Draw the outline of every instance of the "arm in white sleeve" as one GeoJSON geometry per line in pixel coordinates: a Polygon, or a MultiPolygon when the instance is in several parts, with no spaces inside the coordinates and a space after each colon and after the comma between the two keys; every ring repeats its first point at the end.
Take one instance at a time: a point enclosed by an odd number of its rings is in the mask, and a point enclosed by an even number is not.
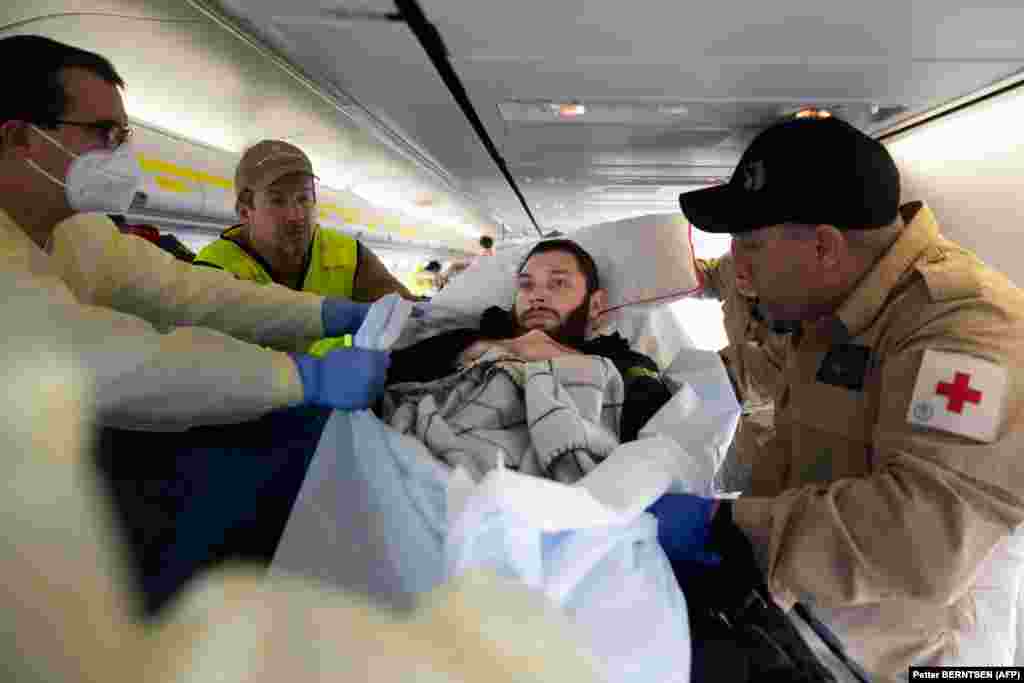
{"type": "Polygon", "coordinates": [[[178,327],[165,335],[141,318],[104,307],[85,304],[72,292],[54,260],[45,254],[0,212],[0,317],[4,332],[0,337],[0,348],[17,340],[47,338],[64,347],[91,376],[99,422],[103,425],[176,431],[197,425],[244,421],[302,400],[304,394],[296,366],[286,354],[243,342],[219,332],[197,327],[178,327]]]}
{"type": "Polygon", "coordinates": [[[6,325],[10,325],[9,341],[16,335],[55,337],[70,350],[90,375],[95,391],[94,401],[100,425],[161,431],[176,431],[199,425],[241,422],[255,418],[270,411],[302,402],[303,392],[297,369],[288,354],[265,349],[208,329],[183,327],[163,335],[142,319],[104,308],[76,303],[67,289],[25,274],[4,273],[3,277],[8,294],[0,305],[6,325]],[[17,289],[8,289],[6,281],[11,276],[18,278],[17,289]]]}
{"type": "Polygon", "coordinates": [[[294,291],[280,285],[261,285],[236,279],[228,273],[211,269],[196,268],[171,256],[145,240],[120,233],[104,215],[78,215],[62,223],[54,233],[50,259],[79,301],[116,310],[143,318],[159,331],[169,331],[175,327],[198,326],[211,328],[243,340],[284,350],[304,350],[312,341],[323,337],[321,312],[323,298],[317,295],[294,291]]]}

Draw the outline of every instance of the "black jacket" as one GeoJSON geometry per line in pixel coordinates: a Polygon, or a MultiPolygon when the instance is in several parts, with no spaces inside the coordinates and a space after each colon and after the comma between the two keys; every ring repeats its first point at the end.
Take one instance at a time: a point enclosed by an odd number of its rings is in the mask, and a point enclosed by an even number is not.
{"type": "MultiPolygon", "coordinates": [[[[459,355],[476,341],[514,338],[517,333],[511,314],[498,307],[490,307],[482,316],[480,329],[457,329],[431,337],[399,351],[392,352],[387,384],[407,382],[428,382],[447,376],[455,371],[459,355]]],[[[584,354],[601,356],[613,361],[625,383],[625,396],[620,427],[621,442],[635,440],[641,427],[671,398],[671,394],[660,376],[658,367],[652,359],[629,348],[628,343],[620,334],[616,333],[595,338],[578,345],[577,350],[584,354]]]]}

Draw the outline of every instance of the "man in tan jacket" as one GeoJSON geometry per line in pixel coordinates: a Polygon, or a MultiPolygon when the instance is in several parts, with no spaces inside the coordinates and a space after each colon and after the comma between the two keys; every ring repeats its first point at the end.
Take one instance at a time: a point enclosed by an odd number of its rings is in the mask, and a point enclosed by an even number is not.
{"type": "Polygon", "coordinates": [[[752,495],[716,506],[685,498],[673,514],[699,528],[713,514],[712,539],[717,525],[734,523],[765,553],[768,584],[781,607],[804,601],[831,625],[852,656],[878,680],[905,680],[911,664],[997,665],[985,647],[1006,626],[980,605],[979,581],[1006,552],[1013,530],[1024,521],[1024,292],[965,249],[943,237],[929,208],[916,202],[899,207],[899,174],[885,147],[846,123],[832,117],[785,121],[764,131],[746,150],[729,184],[681,195],[682,212],[701,230],[732,233],[736,270],[749,279],[770,317],[801,322],[786,357],[783,386],[776,402],[776,435],[754,462],[752,495]]]}
{"type": "MultiPolygon", "coordinates": [[[[388,353],[352,348],[317,359],[299,352],[318,339],[356,332],[370,305],[241,281],[227,273],[191,267],[140,238],[121,234],[105,214],[122,214],[140,199],[138,162],[129,143],[130,130],[119,87],[124,82],[105,58],[43,37],[19,35],[0,39],[0,62],[13,64],[11,96],[0,101],[0,267],[18,282],[12,289],[43,292],[48,309],[92,377],[99,425],[98,456],[127,524],[151,607],[157,607],[200,567],[226,555],[249,554],[232,535],[247,524],[271,546],[281,530],[329,410],[370,407],[382,391],[389,360],[388,353]]],[[[4,320],[5,328],[17,328],[19,320],[4,320]]]]}

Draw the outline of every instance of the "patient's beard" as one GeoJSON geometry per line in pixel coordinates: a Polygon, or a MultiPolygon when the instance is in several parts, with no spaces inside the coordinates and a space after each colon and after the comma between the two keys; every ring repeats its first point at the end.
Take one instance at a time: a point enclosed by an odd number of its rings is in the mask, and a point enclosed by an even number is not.
{"type": "Polygon", "coordinates": [[[587,339],[587,324],[589,323],[588,314],[590,310],[590,294],[587,294],[580,305],[574,308],[565,318],[565,322],[560,325],[557,330],[547,333],[550,337],[560,344],[574,348],[580,348],[587,339]]]}
{"type": "MultiPolygon", "coordinates": [[[[581,347],[585,340],[588,323],[588,316],[590,305],[591,295],[587,294],[580,306],[569,313],[557,329],[546,332],[550,337],[561,344],[575,348],[581,347]]],[[[531,330],[524,327],[516,320],[519,335],[525,334],[531,330]]]]}

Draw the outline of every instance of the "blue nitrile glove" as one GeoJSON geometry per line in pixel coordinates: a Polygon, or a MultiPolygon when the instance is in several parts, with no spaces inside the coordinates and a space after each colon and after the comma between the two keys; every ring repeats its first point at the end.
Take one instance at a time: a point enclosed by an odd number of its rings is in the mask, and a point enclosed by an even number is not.
{"type": "Polygon", "coordinates": [[[320,359],[306,354],[290,353],[299,370],[303,386],[305,403],[343,410],[355,410],[370,408],[383,393],[390,361],[390,352],[353,347],[334,351],[320,359]]]}
{"type": "Polygon", "coordinates": [[[720,556],[707,550],[706,546],[710,533],[711,522],[717,501],[688,494],[665,494],[646,510],[658,519],[658,541],[672,563],[692,563],[716,565],[721,562],[720,556]]]}
{"type": "Polygon", "coordinates": [[[322,306],[322,319],[324,330],[324,337],[341,337],[347,334],[355,334],[364,321],[373,304],[367,303],[360,303],[339,297],[329,297],[324,299],[322,306]]]}

